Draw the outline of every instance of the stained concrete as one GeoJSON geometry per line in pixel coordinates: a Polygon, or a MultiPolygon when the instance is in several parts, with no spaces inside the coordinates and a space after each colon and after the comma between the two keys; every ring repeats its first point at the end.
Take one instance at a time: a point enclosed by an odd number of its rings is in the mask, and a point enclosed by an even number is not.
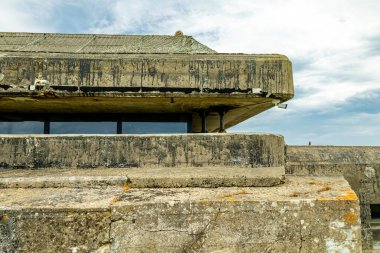
{"type": "Polygon", "coordinates": [[[341,177],[297,177],[289,176],[285,184],[273,187],[225,187],[212,189],[204,188],[169,188],[165,189],[143,188],[127,188],[119,186],[111,186],[100,188],[68,188],[0,189],[1,212],[0,232],[0,248],[5,252],[68,252],[259,252],[265,251],[278,252],[361,252],[360,233],[360,221],[358,199],[345,180],[341,177]]]}
{"type": "Polygon", "coordinates": [[[0,176],[0,188],[53,188],[66,187],[75,188],[100,187],[116,185],[124,186],[132,188],[173,188],[198,187],[206,188],[227,187],[269,187],[278,185],[284,182],[284,175],[285,171],[284,167],[254,168],[232,168],[228,167],[194,168],[138,168],[120,169],[116,168],[108,169],[74,170],[51,169],[42,171],[34,170],[3,170],[0,176]]]}
{"type": "Polygon", "coordinates": [[[325,176],[344,176],[358,196],[360,200],[363,241],[363,247],[366,249],[372,249],[372,244],[371,215],[370,204],[380,204],[380,158],[380,147],[358,146],[354,147],[344,146],[286,146],[286,173],[294,175],[325,176]]]}
{"type": "Polygon", "coordinates": [[[193,132],[201,132],[198,111],[205,110],[210,115],[207,119],[208,131],[216,133],[219,129],[218,110],[225,110],[225,129],[293,97],[294,93],[291,62],[286,56],[274,54],[262,55],[234,54],[219,54],[187,36],[138,36],[92,35],[40,34],[18,33],[0,33],[0,112],[15,113],[55,113],[60,112],[69,113],[80,112],[91,113],[95,112],[116,113],[191,113],[193,118],[193,132]]]}
{"type": "Polygon", "coordinates": [[[118,188],[96,189],[72,189],[68,188],[52,189],[47,188],[43,189],[16,189],[0,190],[0,214],[0,252],[8,253],[23,252],[91,252],[100,248],[104,244],[109,243],[109,228],[111,221],[111,216],[109,210],[109,205],[113,198],[121,191],[119,186],[118,188]]]}
{"type": "MultiPolygon", "coordinates": [[[[0,136],[0,170],[3,174],[0,191],[0,251],[9,252],[203,252],[361,252],[360,214],[357,196],[342,177],[314,177],[290,176],[283,182],[282,177],[285,156],[283,136],[259,135],[211,134],[207,135],[97,136],[36,136],[32,135],[0,136]],[[109,175],[100,174],[96,169],[104,169],[109,175]],[[204,187],[231,186],[215,188],[199,188],[204,187]]],[[[200,132],[200,112],[207,114],[206,123],[209,132],[225,131],[220,129],[218,112],[225,112],[224,123],[227,128],[289,99],[294,95],[291,63],[287,57],[280,55],[219,54],[187,36],[127,36],[0,33],[0,113],[16,114],[93,113],[186,113],[192,115],[192,132],[200,132]]],[[[287,163],[286,170],[295,174],[314,158],[302,160],[300,153],[294,152],[295,164],[287,163]]],[[[365,166],[362,186],[370,188],[373,183],[376,169],[365,166]]],[[[337,152],[328,152],[327,161],[309,166],[309,172],[325,167],[337,152]]],[[[343,168],[354,153],[349,152],[348,161],[335,167],[343,168]]],[[[346,161],[346,155],[338,155],[339,159],[346,161]]]]}
{"type": "Polygon", "coordinates": [[[260,167],[280,167],[284,165],[284,139],[281,135],[261,134],[181,134],[179,135],[0,135],[0,145],[3,149],[0,153],[0,168],[33,168],[37,169],[48,168],[91,168],[166,167],[249,167],[253,168],[260,167]]]}

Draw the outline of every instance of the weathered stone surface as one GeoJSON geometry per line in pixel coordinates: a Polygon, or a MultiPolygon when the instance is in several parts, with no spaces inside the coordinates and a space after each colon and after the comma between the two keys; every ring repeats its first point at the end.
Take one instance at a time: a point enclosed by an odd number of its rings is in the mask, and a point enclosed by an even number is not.
{"type": "Polygon", "coordinates": [[[80,188],[80,187],[87,188],[101,187],[118,185],[136,188],[173,188],[196,187],[210,188],[223,187],[254,187],[258,186],[263,187],[268,187],[280,184],[284,182],[284,167],[256,168],[232,168],[228,167],[190,168],[167,168],[143,168],[113,169],[69,170],[56,169],[42,170],[3,170],[0,176],[0,188],[57,188],[61,187],[80,188]]]}
{"type": "Polygon", "coordinates": [[[287,146],[286,159],[286,173],[296,175],[327,176],[334,176],[343,175],[360,199],[363,240],[363,247],[367,249],[372,248],[372,235],[370,223],[371,219],[370,204],[376,203],[380,203],[380,158],[380,147],[350,147],[328,146],[287,146]]]}
{"type": "Polygon", "coordinates": [[[222,166],[237,167],[279,167],[284,165],[284,141],[282,136],[265,134],[185,134],[183,135],[87,135],[56,135],[36,135],[32,136],[18,135],[0,135],[0,145],[3,149],[0,153],[0,168],[65,168],[132,167],[218,167],[222,166]]]}
{"type": "Polygon", "coordinates": [[[78,188],[0,189],[1,219],[0,248],[13,249],[10,252],[71,252],[113,252],[252,252],[361,252],[359,207],[357,197],[343,178],[299,177],[290,176],[285,184],[273,187],[238,188],[234,187],[210,189],[202,188],[141,189],[120,187],[104,187],[100,189],[78,188]]]}

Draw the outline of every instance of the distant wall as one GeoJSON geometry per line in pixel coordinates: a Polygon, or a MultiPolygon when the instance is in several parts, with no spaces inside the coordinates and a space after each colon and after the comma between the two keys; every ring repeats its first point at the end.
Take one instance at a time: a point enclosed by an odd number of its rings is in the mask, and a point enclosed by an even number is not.
{"type": "Polygon", "coordinates": [[[372,245],[372,233],[370,227],[370,221],[371,217],[370,208],[370,204],[376,203],[380,203],[380,147],[368,147],[314,146],[286,146],[286,173],[296,175],[330,176],[343,175],[349,183],[360,199],[361,209],[362,231],[364,248],[370,248],[372,245]]]}

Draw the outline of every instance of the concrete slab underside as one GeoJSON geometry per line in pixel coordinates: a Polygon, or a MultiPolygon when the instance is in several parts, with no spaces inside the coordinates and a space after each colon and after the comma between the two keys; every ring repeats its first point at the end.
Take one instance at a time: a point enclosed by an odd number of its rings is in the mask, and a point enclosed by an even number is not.
{"type": "Polygon", "coordinates": [[[275,187],[181,188],[130,188],[126,185],[109,186],[97,188],[33,188],[0,189],[1,216],[0,229],[0,251],[6,252],[238,252],[361,252],[361,241],[358,199],[345,180],[341,177],[298,177],[290,176],[286,183],[275,187]]]}

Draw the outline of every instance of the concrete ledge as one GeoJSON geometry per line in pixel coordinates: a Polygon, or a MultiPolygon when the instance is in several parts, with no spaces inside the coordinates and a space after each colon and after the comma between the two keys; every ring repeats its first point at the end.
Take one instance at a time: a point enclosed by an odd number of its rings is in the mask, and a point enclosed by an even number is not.
{"type": "Polygon", "coordinates": [[[0,168],[92,168],[155,167],[219,167],[223,166],[232,167],[275,167],[284,166],[284,139],[281,135],[261,134],[179,134],[177,135],[26,135],[0,135],[0,146],[2,150],[0,154],[0,168]]]}
{"type": "Polygon", "coordinates": [[[268,168],[244,168],[212,167],[210,168],[150,168],[116,169],[72,170],[51,170],[53,169],[39,171],[33,170],[5,170],[0,176],[0,188],[57,188],[61,187],[78,188],[82,187],[89,188],[96,188],[114,185],[125,186],[136,188],[173,188],[196,187],[212,188],[219,187],[229,187],[233,186],[240,187],[267,187],[280,184],[284,182],[284,176],[285,171],[284,167],[268,168]]]}
{"type": "Polygon", "coordinates": [[[274,187],[234,187],[211,189],[204,188],[130,189],[119,186],[110,186],[96,189],[80,188],[0,189],[0,251],[7,252],[116,252],[262,252],[269,249],[274,252],[361,252],[359,206],[357,197],[343,178],[294,177],[290,176],[285,184],[274,187]]]}

